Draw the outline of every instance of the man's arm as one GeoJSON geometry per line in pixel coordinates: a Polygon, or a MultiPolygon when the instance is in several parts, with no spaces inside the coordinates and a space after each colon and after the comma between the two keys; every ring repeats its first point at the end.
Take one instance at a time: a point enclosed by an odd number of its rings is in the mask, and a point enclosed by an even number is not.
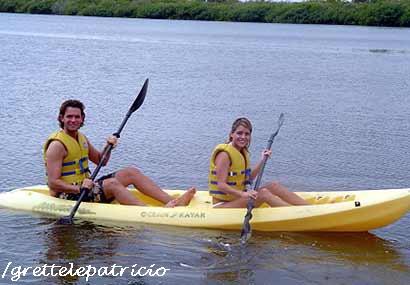
{"type": "MultiPolygon", "coordinates": [[[[89,158],[93,163],[98,164],[100,161],[102,157],[102,155],[104,151],[108,146],[108,145],[110,142],[113,146],[114,148],[118,143],[118,139],[114,136],[112,135],[107,138],[107,143],[101,152],[96,149],[89,141],[87,138],[87,140],[89,151],[89,158]]],[[[110,158],[110,153],[108,153],[108,154],[104,160],[102,165],[105,166],[108,162],[110,158]]]]}
{"type": "Polygon", "coordinates": [[[48,185],[51,191],[55,193],[61,192],[70,193],[80,193],[80,186],[76,185],[72,185],[63,181],[61,178],[61,174],[62,166],[64,158],[67,154],[67,152],[65,148],[61,142],[55,140],[51,142],[47,149],[46,154],[46,168],[48,176],[48,185]]]}
{"type": "MultiPolygon", "coordinates": [[[[104,148],[101,152],[96,149],[87,139],[89,151],[89,160],[96,164],[97,166],[100,161],[102,157],[102,152],[103,154],[104,148]]],[[[110,154],[108,154],[108,155],[103,163],[103,166],[105,166],[109,160],[110,154]]],[[[107,147],[106,145],[105,147],[107,147]]]]}

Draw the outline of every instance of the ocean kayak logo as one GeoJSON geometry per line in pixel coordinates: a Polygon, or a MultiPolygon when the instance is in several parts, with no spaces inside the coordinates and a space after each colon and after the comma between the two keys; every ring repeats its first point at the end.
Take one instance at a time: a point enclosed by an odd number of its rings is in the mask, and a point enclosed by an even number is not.
{"type": "Polygon", "coordinates": [[[189,219],[205,219],[206,217],[206,213],[204,212],[164,212],[146,211],[142,211],[139,215],[143,218],[168,218],[189,219]]]}
{"type": "MultiPolygon", "coordinates": [[[[59,205],[52,203],[44,202],[32,207],[33,212],[34,211],[45,212],[49,213],[50,212],[58,212],[67,213],[71,211],[72,207],[71,205],[59,205]]],[[[77,212],[81,214],[96,215],[96,213],[87,209],[81,208],[79,208],[77,212]]]]}

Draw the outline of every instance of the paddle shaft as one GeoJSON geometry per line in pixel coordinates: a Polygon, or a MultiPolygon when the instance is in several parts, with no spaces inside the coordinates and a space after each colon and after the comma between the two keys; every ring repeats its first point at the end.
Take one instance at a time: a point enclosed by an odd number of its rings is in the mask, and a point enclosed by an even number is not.
{"type": "MultiPolygon", "coordinates": [[[[103,165],[103,163],[106,158],[112,150],[113,149],[113,145],[112,144],[108,144],[108,145],[104,150],[100,160],[97,166],[94,170],[90,178],[93,182],[94,181],[100,170],[103,165]]],[[[68,215],[68,219],[72,220],[80,205],[83,199],[86,194],[90,190],[84,187],[80,187],[80,196],[75,205],[72,209],[69,216],[68,215]]],[[[117,138],[119,137],[118,135],[117,138]]]]}
{"type": "MultiPolygon", "coordinates": [[[[255,201],[254,199],[249,199],[247,205],[247,212],[245,216],[244,221],[243,227],[241,233],[241,240],[242,242],[246,242],[250,237],[251,229],[250,225],[250,221],[252,218],[252,211],[254,207],[255,201]]],[[[267,160],[268,160],[269,156],[265,155],[262,161],[262,162],[256,181],[254,185],[254,191],[258,191],[260,187],[260,185],[267,160]]],[[[281,127],[283,123],[284,117],[283,113],[281,113],[278,120],[278,126],[276,130],[270,137],[268,141],[266,149],[271,150],[272,145],[275,138],[278,134],[281,127]]]]}
{"type": "MultiPolygon", "coordinates": [[[[262,161],[262,162],[259,173],[257,177],[256,181],[254,185],[254,191],[258,191],[262,180],[262,176],[266,165],[266,163],[269,157],[266,155],[265,155],[262,161]]],[[[253,199],[249,199],[247,206],[248,212],[251,211],[254,207],[255,200],[253,199]]],[[[274,138],[277,134],[277,131],[274,136],[270,136],[272,137],[268,140],[268,143],[266,149],[269,150],[270,150],[274,140],[274,138]]]]}
{"type": "MultiPolygon", "coordinates": [[[[94,181],[100,170],[103,165],[104,161],[108,155],[109,155],[113,148],[113,145],[109,143],[104,149],[100,161],[97,166],[95,170],[93,172],[90,178],[93,182],[94,181]]],[[[132,110],[129,110],[126,115],[121,124],[118,130],[113,134],[115,137],[120,138],[120,135],[122,131],[128,120],[133,112],[130,111],[132,110]]]]}
{"type": "MultiPolygon", "coordinates": [[[[256,181],[254,185],[254,190],[257,191],[259,190],[259,187],[262,179],[262,175],[264,171],[266,164],[267,161],[269,157],[266,154],[263,158],[259,173],[257,177],[256,181]]],[[[270,150],[274,140],[271,136],[271,139],[269,139],[268,144],[266,148],[268,150],[270,150]]],[[[251,204],[253,208],[254,200],[255,199],[250,199],[248,203],[248,205],[251,204]]]]}
{"type": "MultiPolygon", "coordinates": [[[[104,149],[100,160],[97,166],[94,170],[90,178],[93,182],[94,181],[100,170],[106,158],[111,152],[113,148],[113,146],[110,142],[104,149]]],[[[84,197],[88,191],[91,191],[89,189],[82,187],[80,189],[80,196],[72,210],[68,218],[72,220],[80,205],[84,197]]],[[[122,131],[125,125],[130,117],[132,113],[129,109],[126,115],[121,124],[118,130],[113,135],[119,138],[122,131]]]]}
{"type": "MultiPolygon", "coordinates": [[[[137,97],[128,111],[120,126],[117,131],[113,135],[118,138],[119,138],[122,131],[128,120],[132,114],[134,112],[141,106],[145,98],[146,93],[148,85],[148,79],[146,79],[142,88],[137,97]]],[[[94,181],[107,157],[111,152],[113,148],[113,144],[109,143],[104,149],[99,162],[97,166],[94,170],[90,178],[93,182],[94,181]]],[[[75,214],[77,211],[82,201],[86,194],[86,193],[91,190],[86,188],[82,187],[80,189],[80,196],[76,203],[72,209],[68,217],[63,217],[62,221],[63,220],[67,220],[71,223],[75,214]]]]}

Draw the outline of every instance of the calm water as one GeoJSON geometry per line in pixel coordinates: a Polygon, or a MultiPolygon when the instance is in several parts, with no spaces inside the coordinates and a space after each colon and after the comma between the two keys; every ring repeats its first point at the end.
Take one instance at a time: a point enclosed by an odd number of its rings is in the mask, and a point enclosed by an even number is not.
{"type": "MultiPolygon", "coordinates": [[[[285,123],[274,145],[274,154],[266,169],[265,179],[277,179],[292,189],[301,191],[375,189],[409,187],[410,91],[410,29],[176,21],[0,14],[0,121],[1,127],[0,192],[35,184],[44,184],[41,146],[48,134],[57,128],[57,110],[63,100],[76,97],[85,103],[87,116],[84,131],[96,146],[102,146],[107,135],[115,131],[146,77],[151,81],[145,104],[132,117],[124,130],[120,145],[115,151],[105,173],[127,165],[136,165],[165,188],[186,188],[193,185],[205,190],[207,181],[208,158],[214,145],[224,141],[232,121],[239,116],[248,116],[254,124],[252,152],[254,161],[258,158],[281,112],[285,113],[285,123]]],[[[90,279],[90,284],[238,284],[388,284],[410,284],[410,215],[385,228],[362,234],[255,233],[246,249],[238,247],[239,232],[197,230],[141,225],[120,225],[79,223],[70,227],[56,225],[53,219],[0,208],[0,276],[10,260],[16,266],[36,266],[44,264],[65,264],[105,266],[157,265],[172,269],[162,278],[122,276],[117,278],[97,277],[90,279]]],[[[37,284],[86,284],[85,279],[25,276],[19,282],[37,284]]],[[[9,284],[11,276],[6,276],[0,284],[9,284]]]]}

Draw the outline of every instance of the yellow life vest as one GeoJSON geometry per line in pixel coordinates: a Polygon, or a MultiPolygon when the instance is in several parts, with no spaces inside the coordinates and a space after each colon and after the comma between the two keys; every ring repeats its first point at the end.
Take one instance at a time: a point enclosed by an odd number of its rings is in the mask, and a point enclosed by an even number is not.
{"type": "Polygon", "coordinates": [[[246,191],[247,185],[251,184],[250,179],[250,174],[251,174],[249,153],[245,149],[244,155],[234,147],[230,144],[218,144],[214,150],[211,157],[208,182],[210,195],[220,200],[225,201],[230,201],[234,199],[234,197],[219,190],[218,187],[217,177],[216,175],[217,171],[215,163],[215,159],[218,153],[225,152],[229,155],[231,163],[228,174],[227,180],[227,184],[233,188],[239,191],[246,191]]]}
{"type": "Polygon", "coordinates": [[[62,143],[65,147],[67,151],[67,155],[64,159],[61,171],[61,179],[69,184],[73,184],[80,185],[84,179],[89,177],[88,158],[88,143],[85,137],[82,133],[78,132],[78,141],[64,132],[63,130],[52,133],[47,140],[44,145],[43,153],[43,157],[45,164],[47,163],[46,158],[46,152],[49,145],[53,140],[57,140],[62,143]]]}

